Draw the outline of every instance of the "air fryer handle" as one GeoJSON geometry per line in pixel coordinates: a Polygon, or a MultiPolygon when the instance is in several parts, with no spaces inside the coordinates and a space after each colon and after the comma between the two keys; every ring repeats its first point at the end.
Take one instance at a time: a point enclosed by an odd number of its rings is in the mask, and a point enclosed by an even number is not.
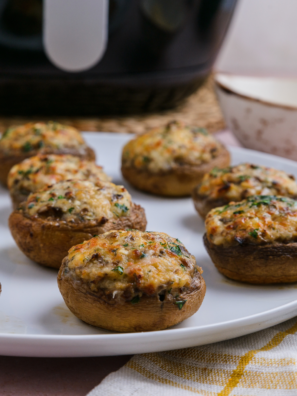
{"type": "Polygon", "coordinates": [[[44,28],[43,37],[45,52],[53,64],[63,70],[71,72],[77,72],[86,70],[95,65],[101,58],[104,54],[107,42],[108,18],[108,0],[44,0],[44,28]]]}

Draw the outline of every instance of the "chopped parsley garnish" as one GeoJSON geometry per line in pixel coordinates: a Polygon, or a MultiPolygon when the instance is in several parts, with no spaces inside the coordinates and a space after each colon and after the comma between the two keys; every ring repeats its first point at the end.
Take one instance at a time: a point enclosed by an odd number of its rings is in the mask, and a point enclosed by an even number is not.
{"type": "Polygon", "coordinates": [[[235,215],[245,213],[245,211],[243,210],[239,210],[232,213],[235,215]]]}
{"type": "Polygon", "coordinates": [[[60,196],[59,194],[58,199],[65,199],[67,198],[61,195],[60,196]]]}
{"type": "Polygon", "coordinates": [[[23,151],[28,152],[32,150],[33,148],[30,142],[26,142],[23,146],[22,149],[23,147],[23,151]]]}
{"type": "Polygon", "coordinates": [[[72,213],[72,212],[74,209],[74,207],[72,207],[68,209],[68,212],[71,213],[72,213]]]}
{"type": "Polygon", "coordinates": [[[26,171],[20,170],[18,172],[19,175],[27,176],[30,175],[33,171],[35,169],[31,168],[26,171]]]}
{"type": "Polygon", "coordinates": [[[179,245],[175,245],[173,246],[169,246],[169,248],[171,251],[172,252],[179,256],[182,255],[182,252],[179,245]]]}
{"type": "Polygon", "coordinates": [[[139,245],[139,247],[144,247],[144,244],[140,244],[142,245],[139,245]]]}
{"type": "Polygon", "coordinates": [[[185,304],[187,300],[183,300],[179,301],[175,301],[175,303],[178,307],[180,311],[181,310],[185,304]]]}
{"type": "Polygon", "coordinates": [[[33,208],[35,204],[34,203],[30,203],[28,206],[29,209],[33,208]]]}
{"type": "Polygon", "coordinates": [[[146,257],[146,255],[143,251],[140,256],[141,259],[145,257],[146,257]]]}
{"type": "Polygon", "coordinates": [[[178,238],[175,238],[177,242],[182,243],[178,238]]]}
{"type": "Polygon", "coordinates": [[[50,159],[46,161],[46,165],[50,165],[55,161],[52,159],[50,159]]]}
{"type": "Polygon", "coordinates": [[[220,169],[222,168],[215,167],[215,169],[214,167],[210,173],[211,176],[215,176],[215,177],[219,175],[219,173],[225,174],[229,172],[230,170],[230,168],[226,168],[220,169]]]}
{"type": "Polygon", "coordinates": [[[2,139],[8,136],[8,134],[14,129],[10,128],[9,128],[2,134],[1,139],[2,139]]]}
{"type": "Polygon", "coordinates": [[[126,243],[122,246],[125,247],[129,246],[128,245],[128,243],[126,243]]]}
{"type": "Polygon", "coordinates": [[[48,201],[54,201],[54,198],[52,196],[51,199],[50,197],[48,201]]]}
{"type": "Polygon", "coordinates": [[[238,178],[240,181],[244,181],[248,180],[251,176],[247,175],[242,175],[238,176],[238,178]]]}
{"type": "Polygon", "coordinates": [[[27,171],[23,171],[23,175],[26,176],[31,175],[29,174],[33,173],[34,169],[32,168],[28,169],[27,171]]]}
{"type": "Polygon", "coordinates": [[[159,242],[161,243],[159,244],[165,248],[167,247],[166,243],[159,242]]]}
{"type": "Polygon", "coordinates": [[[42,129],[35,127],[34,126],[34,131],[35,135],[41,135],[42,131],[42,129]]]}
{"type": "Polygon", "coordinates": [[[115,203],[115,206],[123,212],[126,213],[129,209],[128,207],[123,204],[115,203]]]}
{"type": "Polygon", "coordinates": [[[292,207],[294,204],[290,199],[283,197],[279,198],[277,198],[278,201],[287,203],[288,205],[288,206],[292,207]]]}
{"type": "Polygon", "coordinates": [[[195,133],[200,133],[206,136],[208,135],[208,133],[206,129],[204,128],[198,127],[194,127],[196,128],[192,128],[192,131],[195,133]]]}
{"type": "Polygon", "coordinates": [[[251,231],[250,230],[249,235],[250,235],[254,238],[257,239],[258,235],[258,230],[260,229],[255,229],[251,231]]]}
{"type": "Polygon", "coordinates": [[[180,266],[184,269],[182,270],[186,270],[186,268],[184,264],[180,264],[180,266]]]}
{"type": "Polygon", "coordinates": [[[226,206],[224,206],[222,210],[217,210],[216,213],[221,214],[227,210],[230,206],[228,203],[226,206]]]}
{"type": "Polygon", "coordinates": [[[140,299],[140,298],[138,295],[134,297],[131,301],[132,304],[135,304],[139,303],[140,299]]]}
{"type": "Polygon", "coordinates": [[[121,275],[125,272],[124,271],[122,267],[120,266],[115,267],[112,271],[117,272],[121,275]]]}

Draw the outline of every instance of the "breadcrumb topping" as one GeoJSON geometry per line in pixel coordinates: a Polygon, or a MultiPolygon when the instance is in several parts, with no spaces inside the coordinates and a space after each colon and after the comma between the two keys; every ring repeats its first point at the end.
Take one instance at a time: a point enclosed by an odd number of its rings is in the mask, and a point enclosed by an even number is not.
{"type": "Polygon", "coordinates": [[[228,205],[211,210],[206,217],[206,231],[208,240],[216,245],[230,246],[234,245],[251,244],[264,244],[278,242],[287,243],[297,241],[297,202],[289,198],[278,196],[253,196],[238,203],[232,202],[228,205]]]}
{"type": "Polygon", "coordinates": [[[239,201],[253,195],[278,195],[292,197],[297,197],[297,184],[294,177],[282,171],[267,167],[246,163],[222,169],[215,168],[209,173],[205,175],[202,181],[195,191],[197,195],[209,200],[224,199],[231,201],[239,201]]]}
{"type": "Polygon", "coordinates": [[[11,170],[8,177],[8,187],[13,194],[23,194],[27,195],[31,192],[35,192],[43,188],[48,185],[52,185],[64,180],[87,180],[95,183],[98,179],[102,181],[110,181],[110,178],[104,172],[101,166],[96,165],[93,161],[87,161],[71,155],[52,155],[39,155],[31,157],[16,165],[11,170]]]}
{"type": "Polygon", "coordinates": [[[218,156],[223,145],[217,141],[213,136],[209,135],[205,129],[196,127],[190,127],[178,122],[172,122],[163,127],[154,129],[147,133],[132,140],[125,145],[122,156],[122,165],[128,167],[134,167],[141,170],[146,170],[155,173],[162,171],[168,171],[183,166],[198,166],[203,163],[207,163],[218,156]]]}
{"type": "Polygon", "coordinates": [[[131,196],[124,187],[108,182],[99,181],[95,184],[89,181],[62,181],[52,186],[48,186],[42,190],[30,195],[24,205],[20,210],[24,210],[25,214],[31,217],[37,217],[59,219],[59,221],[64,221],[68,223],[74,223],[86,222],[91,226],[100,224],[104,224],[110,219],[116,219],[120,217],[129,216],[132,205],[131,196]]]}
{"type": "Polygon", "coordinates": [[[60,150],[71,149],[81,150],[86,147],[86,145],[82,136],[78,130],[72,127],[63,125],[56,122],[48,122],[46,123],[40,122],[38,123],[28,123],[24,125],[9,128],[3,134],[0,140],[0,149],[3,153],[8,155],[12,152],[17,152],[28,153],[36,151],[43,152],[45,153],[53,150],[57,152],[60,150]]]}
{"type": "Polygon", "coordinates": [[[92,291],[104,291],[108,294],[113,293],[112,298],[120,298],[131,299],[136,297],[140,298],[143,294],[150,296],[160,293],[170,295],[170,298],[178,300],[179,294],[192,286],[195,274],[203,272],[196,264],[195,257],[189,253],[183,244],[177,239],[171,237],[164,233],[154,232],[143,232],[135,230],[126,230],[124,231],[113,231],[103,234],[70,249],[67,259],[67,265],[64,271],[64,276],[70,276],[76,279],[89,284],[92,291]]]}

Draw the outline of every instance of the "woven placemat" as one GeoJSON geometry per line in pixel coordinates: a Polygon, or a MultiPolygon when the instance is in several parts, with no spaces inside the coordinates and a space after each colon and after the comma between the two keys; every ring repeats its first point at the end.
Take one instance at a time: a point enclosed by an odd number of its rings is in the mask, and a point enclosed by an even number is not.
{"type": "MultiPolygon", "coordinates": [[[[206,128],[210,132],[214,132],[224,128],[224,120],[215,95],[212,76],[206,82],[198,91],[185,100],[185,102],[176,109],[156,114],[145,115],[137,116],[105,118],[101,117],[95,118],[54,118],[54,120],[65,124],[71,125],[82,131],[100,131],[109,132],[132,133],[140,134],[152,128],[162,125],[172,120],[179,120],[188,124],[206,128]]],[[[32,121],[40,121],[45,119],[39,117],[23,118],[8,118],[0,117],[0,132],[5,131],[9,126],[21,124],[32,121]]]]}

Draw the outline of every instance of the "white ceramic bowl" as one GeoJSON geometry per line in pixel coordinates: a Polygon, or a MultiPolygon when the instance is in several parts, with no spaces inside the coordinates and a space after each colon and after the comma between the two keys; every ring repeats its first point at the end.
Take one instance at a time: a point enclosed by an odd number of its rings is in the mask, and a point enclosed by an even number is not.
{"type": "Polygon", "coordinates": [[[221,107],[228,127],[245,147],[274,154],[295,160],[297,160],[297,79],[285,78],[273,78],[241,76],[222,74],[217,74],[215,79],[216,83],[216,90],[221,107]]]}

